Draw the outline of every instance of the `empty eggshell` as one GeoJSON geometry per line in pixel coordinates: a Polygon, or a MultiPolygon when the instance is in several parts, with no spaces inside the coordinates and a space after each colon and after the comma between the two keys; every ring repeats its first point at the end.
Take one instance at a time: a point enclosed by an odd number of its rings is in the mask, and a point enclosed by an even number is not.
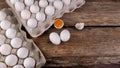
{"type": "Polygon", "coordinates": [[[35,13],[39,12],[39,6],[35,5],[31,5],[30,7],[30,11],[33,13],[35,13]]]}
{"type": "Polygon", "coordinates": [[[53,33],[50,33],[49,38],[52,43],[56,45],[59,45],[61,42],[59,35],[55,32],[51,32],[53,33]]]}
{"type": "Polygon", "coordinates": [[[45,13],[50,16],[52,16],[55,12],[55,8],[52,6],[47,6],[45,9],[45,13]]]}
{"type": "Polygon", "coordinates": [[[29,10],[26,9],[21,11],[21,15],[22,19],[29,19],[31,15],[31,14],[29,10]]]}
{"type": "Polygon", "coordinates": [[[60,33],[60,36],[61,40],[65,42],[69,40],[70,38],[70,34],[69,30],[65,29],[60,33]]]}
{"type": "Polygon", "coordinates": [[[22,11],[25,7],[24,3],[20,2],[16,2],[15,5],[15,9],[18,11],[22,11]]]}
{"type": "Polygon", "coordinates": [[[75,26],[76,29],[81,30],[83,29],[85,24],[83,23],[76,23],[75,26]]]}
{"type": "Polygon", "coordinates": [[[16,65],[12,68],[25,68],[21,65],[16,65]]]}
{"type": "Polygon", "coordinates": [[[38,12],[36,15],[36,19],[43,22],[44,21],[46,16],[45,15],[43,12],[38,12]]]}
{"type": "Polygon", "coordinates": [[[12,44],[10,45],[14,48],[18,48],[22,46],[22,40],[21,39],[16,37],[17,38],[13,38],[10,43],[12,44]]]}
{"type": "Polygon", "coordinates": [[[59,10],[61,10],[63,7],[63,2],[59,0],[55,0],[57,1],[54,1],[54,7],[59,10]]]}
{"type": "Polygon", "coordinates": [[[17,55],[19,58],[26,58],[27,57],[29,52],[27,48],[23,47],[19,49],[18,48],[17,55]]]}
{"type": "Polygon", "coordinates": [[[42,7],[46,7],[48,4],[47,0],[40,0],[39,2],[39,6],[42,7]]]}
{"type": "Polygon", "coordinates": [[[0,45],[4,43],[5,42],[6,38],[5,36],[0,34],[0,45]]]}
{"type": "Polygon", "coordinates": [[[11,24],[8,20],[5,20],[1,21],[0,25],[3,30],[7,30],[10,26],[11,24]]]}
{"type": "Polygon", "coordinates": [[[0,21],[4,20],[6,17],[7,16],[5,12],[1,11],[0,12],[0,21]]]}
{"type": "Polygon", "coordinates": [[[2,62],[0,62],[0,68],[7,68],[6,64],[2,62]]]}
{"type": "Polygon", "coordinates": [[[13,66],[17,64],[18,60],[17,56],[15,55],[8,55],[5,60],[5,63],[9,66],[13,66]]]}
{"type": "Polygon", "coordinates": [[[20,0],[10,0],[11,3],[14,4],[20,0]]]}
{"type": "Polygon", "coordinates": [[[16,29],[11,28],[7,29],[6,33],[5,33],[8,38],[14,38],[16,35],[17,31],[15,30],[16,29]]]}
{"type": "Polygon", "coordinates": [[[30,58],[26,58],[24,61],[24,66],[27,68],[34,68],[35,64],[35,60],[33,58],[29,57],[30,58]]]}
{"type": "Polygon", "coordinates": [[[11,49],[10,45],[7,44],[3,44],[2,46],[1,44],[0,50],[1,54],[6,55],[10,54],[11,52],[12,47],[11,49]]]}
{"type": "Polygon", "coordinates": [[[36,19],[32,18],[28,19],[27,23],[28,27],[33,28],[35,28],[37,25],[38,24],[36,19]]]}
{"type": "Polygon", "coordinates": [[[30,6],[34,3],[34,0],[24,0],[25,4],[25,5],[30,6]]]}

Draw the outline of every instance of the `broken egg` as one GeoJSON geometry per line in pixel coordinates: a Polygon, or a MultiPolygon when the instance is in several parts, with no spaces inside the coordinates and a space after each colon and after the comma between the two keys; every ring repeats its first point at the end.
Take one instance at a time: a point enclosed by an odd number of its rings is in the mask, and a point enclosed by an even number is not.
{"type": "Polygon", "coordinates": [[[75,26],[76,29],[81,30],[84,28],[85,24],[83,23],[76,23],[75,26]]]}
{"type": "Polygon", "coordinates": [[[59,35],[55,32],[51,32],[53,33],[50,33],[49,38],[52,43],[56,45],[59,45],[61,42],[59,35]]]}
{"type": "Polygon", "coordinates": [[[63,27],[64,23],[61,19],[56,19],[54,22],[54,27],[57,29],[61,29],[63,27]]]}
{"type": "Polygon", "coordinates": [[[69,30],[65,29],[60,33],[60,37],[63,42],[65,42],[69,41],[71,35],[70,34],[69,30]]]}

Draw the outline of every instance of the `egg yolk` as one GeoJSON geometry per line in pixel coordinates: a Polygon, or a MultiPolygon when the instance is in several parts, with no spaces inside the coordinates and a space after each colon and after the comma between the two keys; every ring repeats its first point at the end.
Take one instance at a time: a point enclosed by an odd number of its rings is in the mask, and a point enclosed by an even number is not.
{"type": "Polygon", "coordinates": [[[54,26],[57,28],[62,28],[63,26],[63,21],[60,19],[56,19],[54,23],[54,26]]]}

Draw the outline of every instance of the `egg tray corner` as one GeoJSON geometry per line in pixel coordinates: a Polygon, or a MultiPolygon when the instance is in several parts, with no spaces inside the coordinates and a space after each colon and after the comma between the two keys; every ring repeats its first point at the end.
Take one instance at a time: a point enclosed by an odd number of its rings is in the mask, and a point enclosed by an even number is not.
{"type": "MultiPolygon", "coordinates": [[[[13,28],[18,32],[15,37],[20,37],[18,38],[22,39],[23,42],[21,47],[19,47],[21,48],[24,47],[28,49],[29,50],[29,54],[26,58],[29,57],[33,57],[31,58],[35,59],[36,62],[35,67],[35,68],[39,68],[43,66],[44,65],[46,61],[41,51],[40,50],[35,44],[32,40],[28,39],[27,40],[26,33],[19,28],[20,26],[21,25],[17,22],[16,18],[12,12],[10,8],[8,9],[4,9],[0,10],[1,11],[5,12],[7,16],[6,19],[6,20],[10,21],[11,25],[10,28],[13,28]]],[[[5,34],[6,30],[3,30],[0,26],[0,34],[5,36],[6,38],[5,42],[3,43],[5,44],[9,44],[12,49],[11,50],[10,54],[9,55],[13,55],[12,54],[17,56],[18,57],[18,61],[16,65],[19,64],[23,65],[24,67],[23,63],[25,59],[25,58],[19,58],[17,55],[17,51],[19,48],[17,48],[12,47],[10,43],[10,41],[14,38],[7,38],[5,34]]],[[[0,58],[1,56],[0,61],[1,62],[5,63],[5,60],[8,55],[6,55],[4,55],[0,53],[0,58]]],[[[8,68],[13,68],[13,66],[10,66],[6,64],[8,68]]],[[[0,46],[1,48],[1,44],[0,46]]]]}
{"type": "MultiPolygon", "coordinates": [[[[64,13],[68,13],[73,12],[76,8],[80,8],[81,6],[85,4],[85,0],[71,0],[71,3],[69,5],[65,5],[65,3],[62,10],[59,10],[55,9],[55,11],[54,15],[50,16],[47,16],[45,21],[44,21],[41,23],[42,22],[38,23],[38,24],[36,28],[29,28],[26,23],[27,23],[27,20],[25,20],[21,19],[20,12],[16,11],[13,3],[12,5],[10,2],[10,0],[6,0],[7,4],[12,8],[12,10],[14,13],[20,24],[22,24],[26,29],[29,34],[33,37],[37,37],[41,35],[53,25],[55,19],[58,18],[62,17],[64,13]]],[[[42,9],[38,12],[43,12],[44,13],[45,8],[41,8],[40,6],[38,6],[42,9]]],[[[35,18],[35,14],[31,14],[31,17],[35,18]]],[[[53,6],[51,1],[49,4],[49,5],[53,6]]],[[[39,0],[33,0],[36,1],[41,1],[39,0]]],[[[25,0],[20,0],[22,2],[25,0]]],[[[27,8],[28,10],[30,9],[28,8],[27,8]]],[[[28,7],[30,7],[29,5],[28,7]]]]}

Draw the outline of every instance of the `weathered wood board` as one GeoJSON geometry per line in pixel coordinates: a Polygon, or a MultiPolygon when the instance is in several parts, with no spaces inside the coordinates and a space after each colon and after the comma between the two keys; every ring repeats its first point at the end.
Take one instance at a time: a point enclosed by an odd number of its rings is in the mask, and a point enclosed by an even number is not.
{"type": "MultiPolygon", "coordinates": [[[[119,64],[120,60],[120,20],[120,0],[86,0],[86,4],[82,7],[69,14],[65,14],[62,18],[63,19],[65,23],[65,27],[64,28],[60,30],[57,30],[53,27],[52,27],[41,36],[37,38],[32,38],[44,54],[47,60],[46,67],[61,67],[72,66],[87,65],[106,64],[110,64],[114,63],[119,64]],[[71,38],[69,42],[62,43],[62,44],[58,46],[52,45],[48,38],[49,34],[49,33],[54,31],[60,33],[61,30],[63,30],[64,29],[69,29],[71,33],[71,38]],[[81,31],[79,31],[74,28],[74,24],[78,22],[85,22],[85,29],[81,31]]],[[[8,7],[5,2],[4,0],[0,0],[0,8],[3,8],[8,7]]]]}

